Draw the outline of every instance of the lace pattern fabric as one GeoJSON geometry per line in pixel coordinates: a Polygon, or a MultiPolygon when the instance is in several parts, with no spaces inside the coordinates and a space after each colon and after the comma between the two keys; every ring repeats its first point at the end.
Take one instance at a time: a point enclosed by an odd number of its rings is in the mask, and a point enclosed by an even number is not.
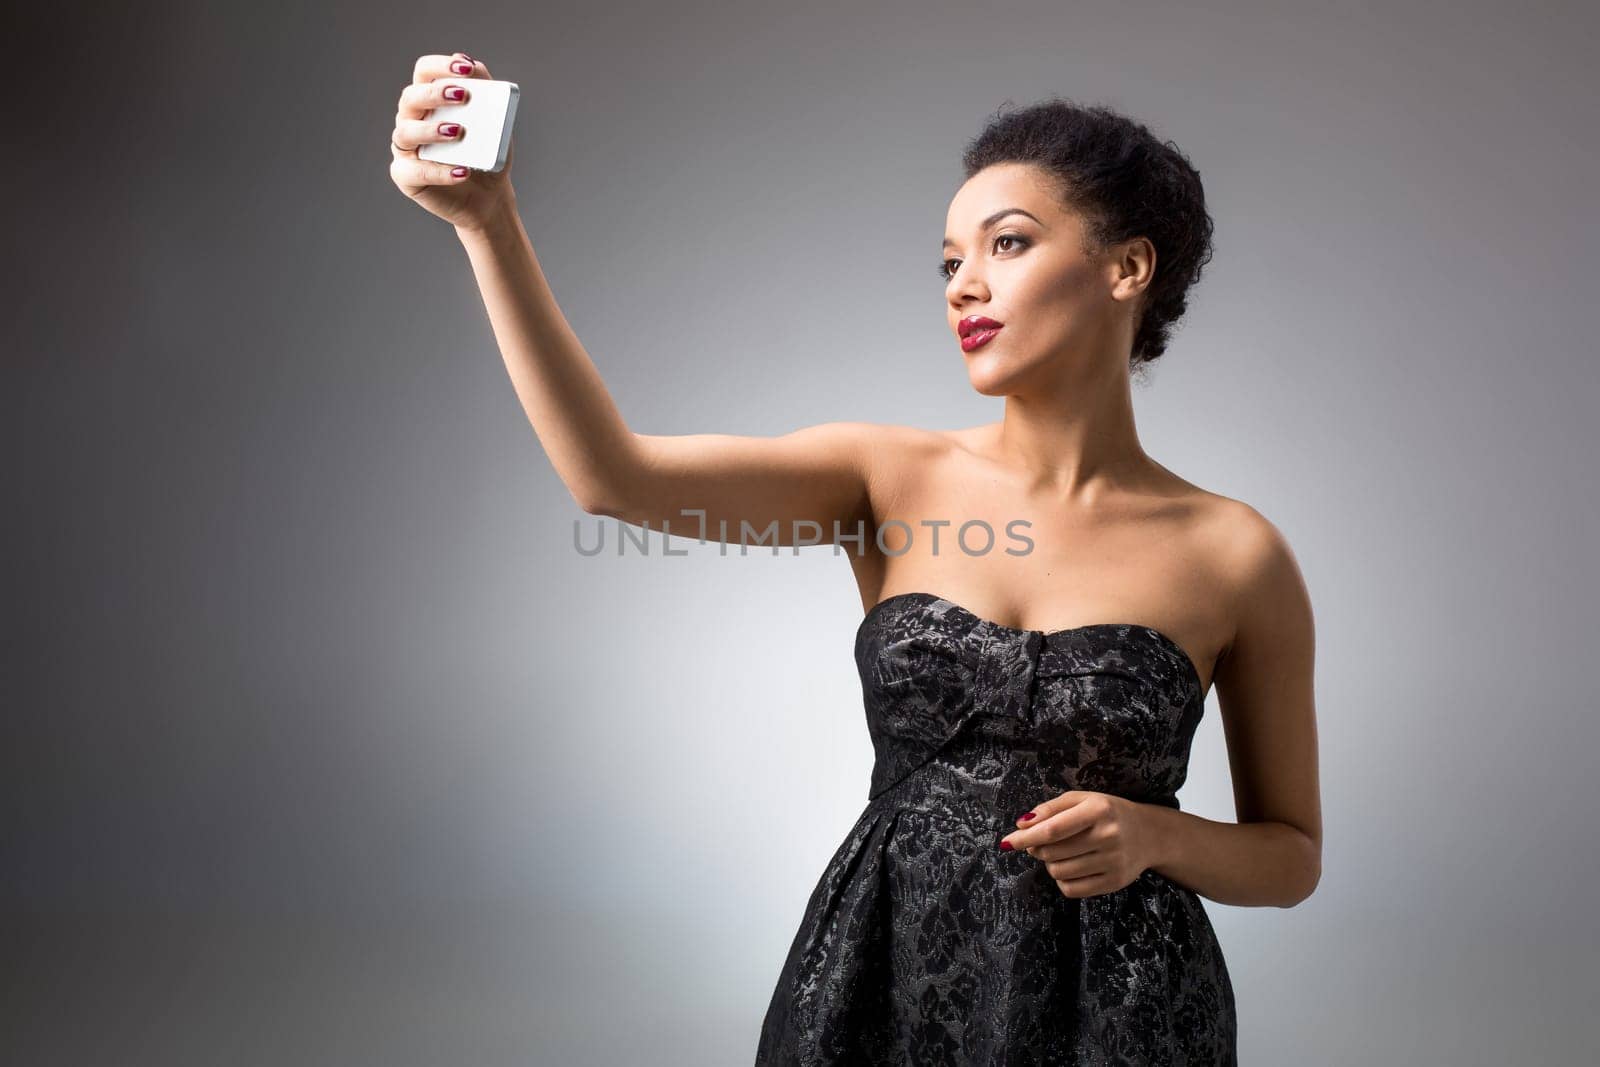
{"type": "Polygon", "coordinates": [[[929,592],[892,596],[869,610],[856,633],[855,652],[875,759],[867,804],[826,867],[808,901],[762,1023],[757,1065],[1175,1065],[1235,1065],[1236,1007],[1223,955],[1198,894],[1148,869],[1123,890],[1082,898],[1065,898],[1038,859],[997,848],[1016,815],[1068,789],[1094,790],[1175,807],[1204,703],[1200,679],[1186,651],[1161,631],[1132,624],[1099,624],[1049,632],[1003,627],[929,592]]]}

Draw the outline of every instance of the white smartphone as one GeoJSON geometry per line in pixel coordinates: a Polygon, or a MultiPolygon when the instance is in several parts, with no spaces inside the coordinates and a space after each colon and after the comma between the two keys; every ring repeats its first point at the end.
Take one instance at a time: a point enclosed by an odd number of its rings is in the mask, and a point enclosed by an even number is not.
{"type": "Polygon", "coordinates": [[[468,100],[462,103],[442,105],[432,110],[429,119],[435,122],[459,122],[464,128],[463,136],[451,141],[422,143],[417,150],[420,159],[456,165],[464,165],[479,171],[499,172],[505,165],[511,140],[519,93],[515,82],[463,77],[440,79],[444,86],[459,85],[468,90],[468,100]]]}

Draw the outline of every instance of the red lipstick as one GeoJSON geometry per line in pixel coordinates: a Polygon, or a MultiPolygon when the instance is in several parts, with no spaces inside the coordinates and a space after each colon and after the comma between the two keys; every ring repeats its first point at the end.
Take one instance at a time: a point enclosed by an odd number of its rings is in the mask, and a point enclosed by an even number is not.
{"type": "Polygon", "coordinates": [[[984,316],[974,315],[961,320],[958,326],[963,352],[971,352],[985,344],[995,336],[1003,326],[1002,323],[984,316]]]}

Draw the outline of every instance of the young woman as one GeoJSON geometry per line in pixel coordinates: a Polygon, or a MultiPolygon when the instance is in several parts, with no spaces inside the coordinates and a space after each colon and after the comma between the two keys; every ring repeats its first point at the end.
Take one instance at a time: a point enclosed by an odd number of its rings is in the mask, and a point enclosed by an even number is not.
{"type": "Polygon", "coordinates": [[[398,103],[390,175],[407,197],[454,225],[472,264],[515,389],[553,465],[584,510],[659,529],[686,508],[704,508],[706,530],[775,527],[786,546],[821,529],[849,548],[865,611],[854,645],[876,757],[868,805],[817,882],[769,1003],[756,1055],[759,1064],[1234,1064],[1236,1010],[1227,968],[1200,897],[1232,905],[1289,907],[1308,897],[1320,879],[1321,824],[1314,714],[1312,610],[1294,556],[1276,528],[1248,505],[1194,487],[1144,454],[1134,426],[1129,377],[1160,356],[1212,249],[1200,177],[1176,147],[1116,112],[1054,100],[996,117],[966,149],[963,182],[950,202],[940,263],[952,349],[977,392],[1005,400],[1000,422],[949,432],[862,423],[826,423],[774,438],[633,433],[555,302],[517,212],[508,172],[460,174],[417,158],[416,146],[461,135],[427,116],[442,103],[441,76],[490,77],[485,64],[459,54],[422,56],[398,103]],[[1178,810],[1191,741],[1213,683],[1219,695],[1239,822],[1214,822],[1178,810]]]}

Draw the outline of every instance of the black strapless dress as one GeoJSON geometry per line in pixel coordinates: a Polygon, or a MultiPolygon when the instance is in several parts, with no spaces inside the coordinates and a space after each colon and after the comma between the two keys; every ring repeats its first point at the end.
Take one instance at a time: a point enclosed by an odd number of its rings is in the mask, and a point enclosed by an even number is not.
{"type": "Polygon", "coordinates": [[[1176,641],[1148,626],[1106,623],[1048,632],[1003,627],[931,593],[891,595],[866,613],[854,645],[875,756],[868,803],[812,892],[763,1020],[757,1065],[1072,1065],[1232,1065],[1236,1063],[1236,1007],[1223,955],[1198,894],[1149,869],[1121,890],[1083,898],[1064,897],[1039,859],[998,849],[999,838],[1018,828],[1014,817],[1068,789],[1092,790],[1174,807],[1205,700],[1193,661],[1176,641]]]}

